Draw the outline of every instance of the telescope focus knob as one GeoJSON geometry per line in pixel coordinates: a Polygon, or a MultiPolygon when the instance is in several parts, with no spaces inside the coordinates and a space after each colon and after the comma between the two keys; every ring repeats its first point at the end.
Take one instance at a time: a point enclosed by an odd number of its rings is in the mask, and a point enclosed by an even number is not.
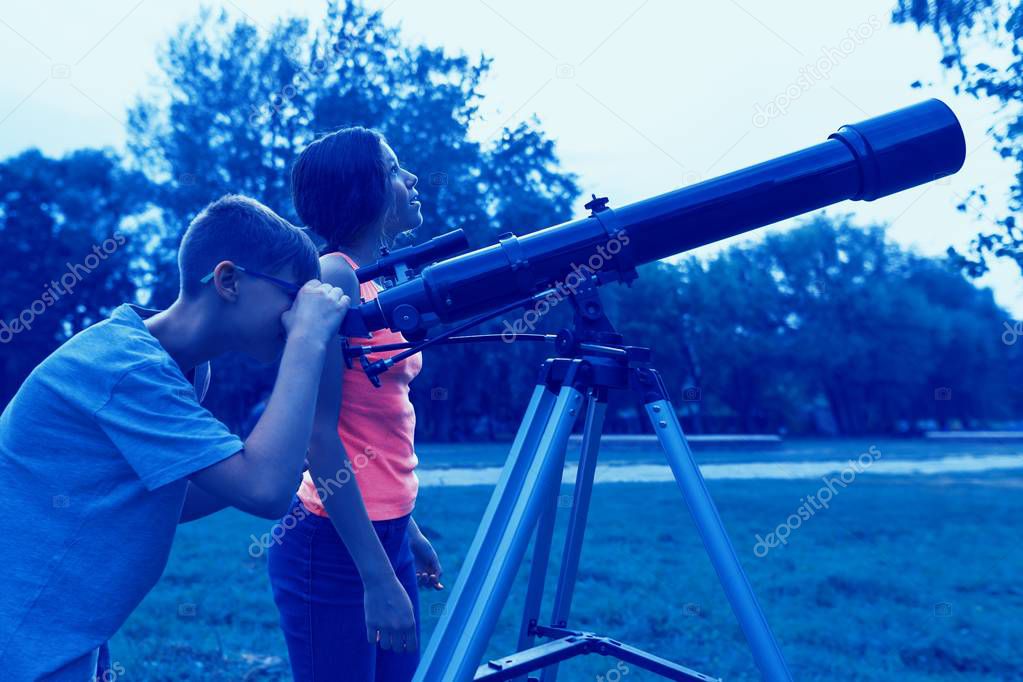
{"type": "Polygon", "coordinates": [[[402,304],[395,307],[392,314],[392,329],[407,335],[419,329],[421,319],[419,311],[413,306],[409,304],[402,304]]]}

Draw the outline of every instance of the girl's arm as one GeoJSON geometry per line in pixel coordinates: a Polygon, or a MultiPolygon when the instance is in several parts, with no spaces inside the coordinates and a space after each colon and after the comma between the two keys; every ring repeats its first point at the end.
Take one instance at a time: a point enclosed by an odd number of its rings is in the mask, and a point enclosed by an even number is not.
{"type": "Polygon", "coordinates": [[[186,496],[178,523],[186,523],[207,516],[230,506],[227,501],[212,495],[190,481],[187,483],[186,496]]]}
{"type": "MultiPolygon", "coordinates": [[[[414,651],[417,647],[414,614],[410,599],[397,577],[370,521],[354,476],[358,474],[351,464],[338,435],[337,424],[342,402],[342,383],[343,363],[340,337],[336,337],[329,345],[321,379],[307,461],[314,481],[341,480],[341,472],[347,470],[343,485],[322,486],[324,495],[321,501],[338,533],[356,565],[364,584],[367,636],[370,642],[379,641],[381,648],[399,651],[414,651]]],[[[324,281],[336,282],[354,301],[358,300],[358,283],[353,270],[339,258],[328,258],[321,261],[324,281]]]]}

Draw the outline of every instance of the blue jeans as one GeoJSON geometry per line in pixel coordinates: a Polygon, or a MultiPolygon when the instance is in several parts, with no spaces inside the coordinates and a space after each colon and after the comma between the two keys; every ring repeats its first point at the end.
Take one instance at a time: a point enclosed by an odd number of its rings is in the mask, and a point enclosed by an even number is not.
{"type": "MultiPolygon", "coordinates": [[[[362,582],[353,560],[329,519],[311,514],[296,497],[290,514],[297,520],[292,527],[291,520],[268,553],[268,568],[274,599],[278,609],[295,682],[407,682],[413,678],[420,654],[384,650],[367,640],[362,582]]],[[[407,531],[409,515],[396,519],[372,522],[397,576],[413,604],[418,640],[420,624],[417,579],[407,531]]]]}

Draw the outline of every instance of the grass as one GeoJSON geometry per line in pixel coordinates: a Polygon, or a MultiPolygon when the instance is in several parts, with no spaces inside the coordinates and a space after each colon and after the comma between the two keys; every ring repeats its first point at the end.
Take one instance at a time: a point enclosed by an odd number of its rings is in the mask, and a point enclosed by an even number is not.
{"type": "MultiPolygon", "coordinates": [[[[796,680],[865,680],[886,677],[903,681],[1022,679],[1016,655],[1023,636],[1023,590],[1017,581],[1023,562],[1019,540],[1023,481],[1013,473],[964,477],[886,477],[863,474],[793,533],[788,543],[757,559],[753,552],[756,534],[765,535],[797,509],[802,498],[820,488],[820,481],[712,481],[708,485],[796,680]]],[[[598,631],[727,681],[759,679],[742,636],[674,484],[623,483],[596,486],[570,626],[598,631]]],[[[265,533],[270,523],[231,511],[180,528],[165,576],[112,641],[112,657],[125,668],[124,680],[290,680],[284,643],[277,626],[263,558],[249,557],[250,534],[265,533]]],[[[433,539],[446,570],[445,584],[453,585],[462,558],[490,496],[489,486],[422,489],[415,516],[433,539]]],[[[523,565],[487,656],[514,652],[527,570],[523,565]]],[[[615,659],[592,656],[563,664],[560,680],[594,680],[615,668],[615,659]]],[[[435,626],[447,592],[422,594],[424,641],[435,626]]],[[[630,681],[660,679],[630,665],[620,678],[630,681]]],[[[568,511],[562,508],[554,543],[559,548],[568,511]]],[[[556,549],[548,586],[552,594],[559,556],[556,549]]],[[[945,444],[933,446],[938,456],[955,453],[945,444]]],[[[500,448],[492,446],[479,457],[490,460],[500,448]]],[[[864,450],[857,445],[847,449],[850,457],[864,450]]]]}

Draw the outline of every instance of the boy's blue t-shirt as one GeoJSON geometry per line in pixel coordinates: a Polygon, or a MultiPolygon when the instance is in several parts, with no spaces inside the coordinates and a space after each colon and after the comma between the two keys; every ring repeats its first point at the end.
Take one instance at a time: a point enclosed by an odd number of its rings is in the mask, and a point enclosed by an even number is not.
{"type": "Polygon", "coordinates": [[[5,525],[0,551],[3,582],[0,597],[0,675],[11,680],[60,679],[92,680],[96,669],[96,649],[114,634],[163,573],[182,507],[189,476],[242,450],[244,443],[198,403],[194,388],[130,305],[122,305],[103,321],[74,336],[34,370],[0,416],[0,515],[5,525]]]}

